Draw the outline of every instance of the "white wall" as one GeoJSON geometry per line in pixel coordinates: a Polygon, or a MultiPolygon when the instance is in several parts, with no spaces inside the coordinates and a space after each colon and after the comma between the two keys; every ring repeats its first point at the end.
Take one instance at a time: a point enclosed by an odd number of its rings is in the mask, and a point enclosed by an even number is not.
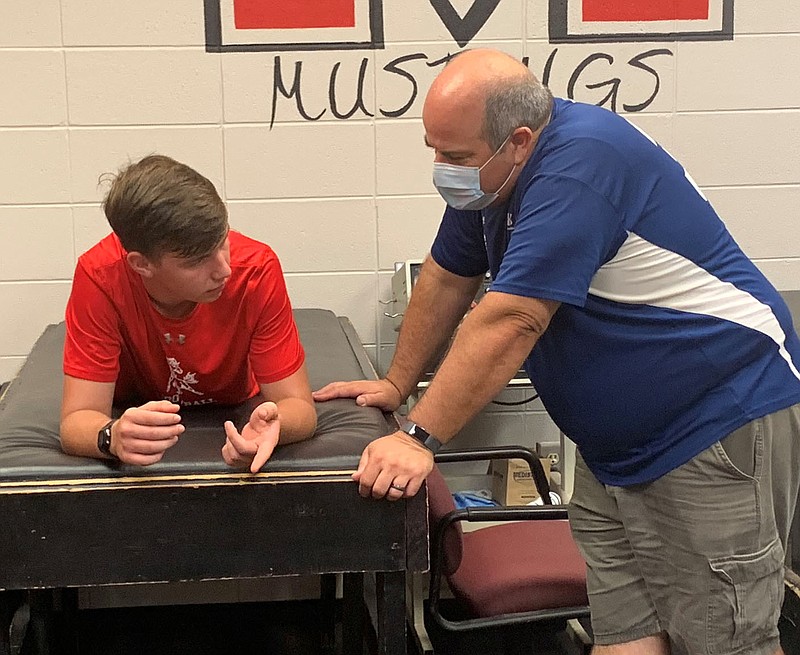
{"type": "MultiPolygon", "coordinates": [[[[393,262],[425,255],[443,206],[430,183],[431,154],[424,148],[420,112],[423,95],[439,67],[428,64],[461,49],[428,0],[356,0],[358,38],[371,37],[363,22],[370,5],[382,11],[384,48],[321,50],[319,44],[339,37],[309,29],[252,33],[224,24],[222,42],[263,40],[271,51],[207,52],[203,7],[197,0],[32,0],[22,3],[5,2],[0,10],[0,347],[0,381],[11,377],[46,324],[61,320],[76,256],[108,231],[98,205],[103,191],[98,176],[144,154],[159,151],[184,161],[210,177],[228,203],[233,226],[270,243],[282,258],[294,306],[323,306],[350,317],[372,356],[384,367],[396,335],[377,300],[388,297],[393,262]],[[297,62],[302,62],[300,89],[305,113],[320,120],[304,119],[295,101],[274,90],[276,59],[286,89],[291,89],[297,62]],[[315,40],[300,51],[274,44],[315,40]],[[335,68],[335,106],[331,106],[328,87],[335,68]],[[362,65],[361,105],[356,103],[362,65]]],[[[550,58],[549,83],[556,94],[598,103],[612,87],[589,87],[619,77],[616,109],[644,103],[660,87],[648,107],[630,116],[681,160],[718,208],[739,242],[781,289],[800,288],[800,232],[795,227],[800,197],[800,4],[786,0],[736,4],[731,40],[607,42],[551,42],[547,32],[554,20],[546,0],[501,0],[469,46],[492,45],[529,60],[531,68],[541,77],[550,58]],[[635,56],[661,48],[669,51],[642,59],[651,71],[628,63],[635,56]]],[[[661,29],[696,32],[700,21],[672,21],[661,29]]],[[[587,31],[578,11],[569,26],[571,35],[587,31]]],[[[732,0],[709,0],[712,17],[732,0]]],[[[456,10],[466,16],[471,0],[452,0],[456,10]]],[[[633,32],[652,31],[655,23],[633,24],[633,32]]],[[[460,29],[481,27],[468,15],[460,29]]],[[[599,31],[614,32],[619,26],[599,25],[599,31]]],[[[581,6],[569,0],[571,15],[581,6]]],[[[229,8],[234,0],[216,0],[229,8]]]]}

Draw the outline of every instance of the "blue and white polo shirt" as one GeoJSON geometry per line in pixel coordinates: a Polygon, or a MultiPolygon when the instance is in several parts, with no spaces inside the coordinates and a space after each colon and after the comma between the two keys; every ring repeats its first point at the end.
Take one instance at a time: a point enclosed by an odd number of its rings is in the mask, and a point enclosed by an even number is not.
{"type": "Polygon", "coordinates": [[[651,481],[674,469],[745,423],[800,401],[800,345],[787,308],[778,293],[741,250],[692,179],[666,151],[622,117],[598,107],[557,99],[552,116],[505,206],[472,213],[447,208],[431,252],[436,262],[456,275],[471,276],[492,272],[491,291],[559,301],[563,304],[524,364],[549,414],[564,433],[576,442],[591,471],[605,484],[628,485],[651,481]]]}

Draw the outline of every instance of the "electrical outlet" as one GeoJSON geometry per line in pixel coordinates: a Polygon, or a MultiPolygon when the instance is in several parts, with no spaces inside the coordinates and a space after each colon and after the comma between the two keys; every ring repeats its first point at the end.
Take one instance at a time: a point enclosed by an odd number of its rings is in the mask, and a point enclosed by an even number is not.
{"type": "Polygon", "coordinates": [[[551,441],[547,442],[536,442],[536,449],[537,455],[541,458],[545,458],[549,459],[551,466],[551,470],[558,471],[559,470],[560,461],[561,445],[559,441],[551,441]]]}

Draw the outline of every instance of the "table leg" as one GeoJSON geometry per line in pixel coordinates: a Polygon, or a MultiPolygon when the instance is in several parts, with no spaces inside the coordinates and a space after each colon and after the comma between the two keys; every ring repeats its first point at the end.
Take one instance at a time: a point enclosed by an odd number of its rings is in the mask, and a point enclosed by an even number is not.
{"type": "Polygon", "coordinates": [[[52,590],[31,590],[27,592],[30,605],[30,620],[25,641],[29,640],[34,653],[38,655],[50,655],[52,651],[51,647],[53,643],[53,617],[52,590]]]}
{"type": "Polygon", "coordinates": [[[344,573],[343,578],[343,653],[357,655],[362,655],[364,648],[364,573],[344,573]]]}
{"type": "Polygon", "coordinates": [[[9,639],[10,627],[14,609],[14,604],[12,601],[11,592],[0,592],[0,655],[10,655],[10,646],[9,639]]]}
{"type": "Polygon", "coordinates": [[[406,590],[405,571],[398,572],[376,573],[378,651],[379,655],[406,655],[407,651],[406,618],[406,590]]]}
{"type": "Polygon", "coordinates": [[[65,588],[55,592],[58,612],[57,631],[57,641],[59,645],[58,651],[59,655],[78,655],[79,651],[79,596],[77,588],[65,588]]]}
{"type": "Polygon", "coordinates": [[[322,574],[320,577],[320,595],[321,601],[320,624],[321,653],[336,653],[336,614],[335,610],[336,600],[336,574],[322,574]]]}

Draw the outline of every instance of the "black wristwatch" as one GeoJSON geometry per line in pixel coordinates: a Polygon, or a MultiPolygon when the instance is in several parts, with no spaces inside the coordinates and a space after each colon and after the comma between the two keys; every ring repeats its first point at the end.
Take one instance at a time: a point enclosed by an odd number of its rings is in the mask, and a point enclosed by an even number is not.
{"type": "Polygon", "coordinates": [[[111,451],[112,427],[116,420],[111,420],[99,430],[98,434],[97,443],[98,450],[102,453],[112,458],[116,459],[116,456],[111,451]]]}
{"type": "Polygon", "coordinates": [[[423,428],[417,424],[411,421],[406,421],[400,428],[400,430],[420,441],[424,446],[434,454],[435,454],[442,448],[442,443],[423,428]]]}

